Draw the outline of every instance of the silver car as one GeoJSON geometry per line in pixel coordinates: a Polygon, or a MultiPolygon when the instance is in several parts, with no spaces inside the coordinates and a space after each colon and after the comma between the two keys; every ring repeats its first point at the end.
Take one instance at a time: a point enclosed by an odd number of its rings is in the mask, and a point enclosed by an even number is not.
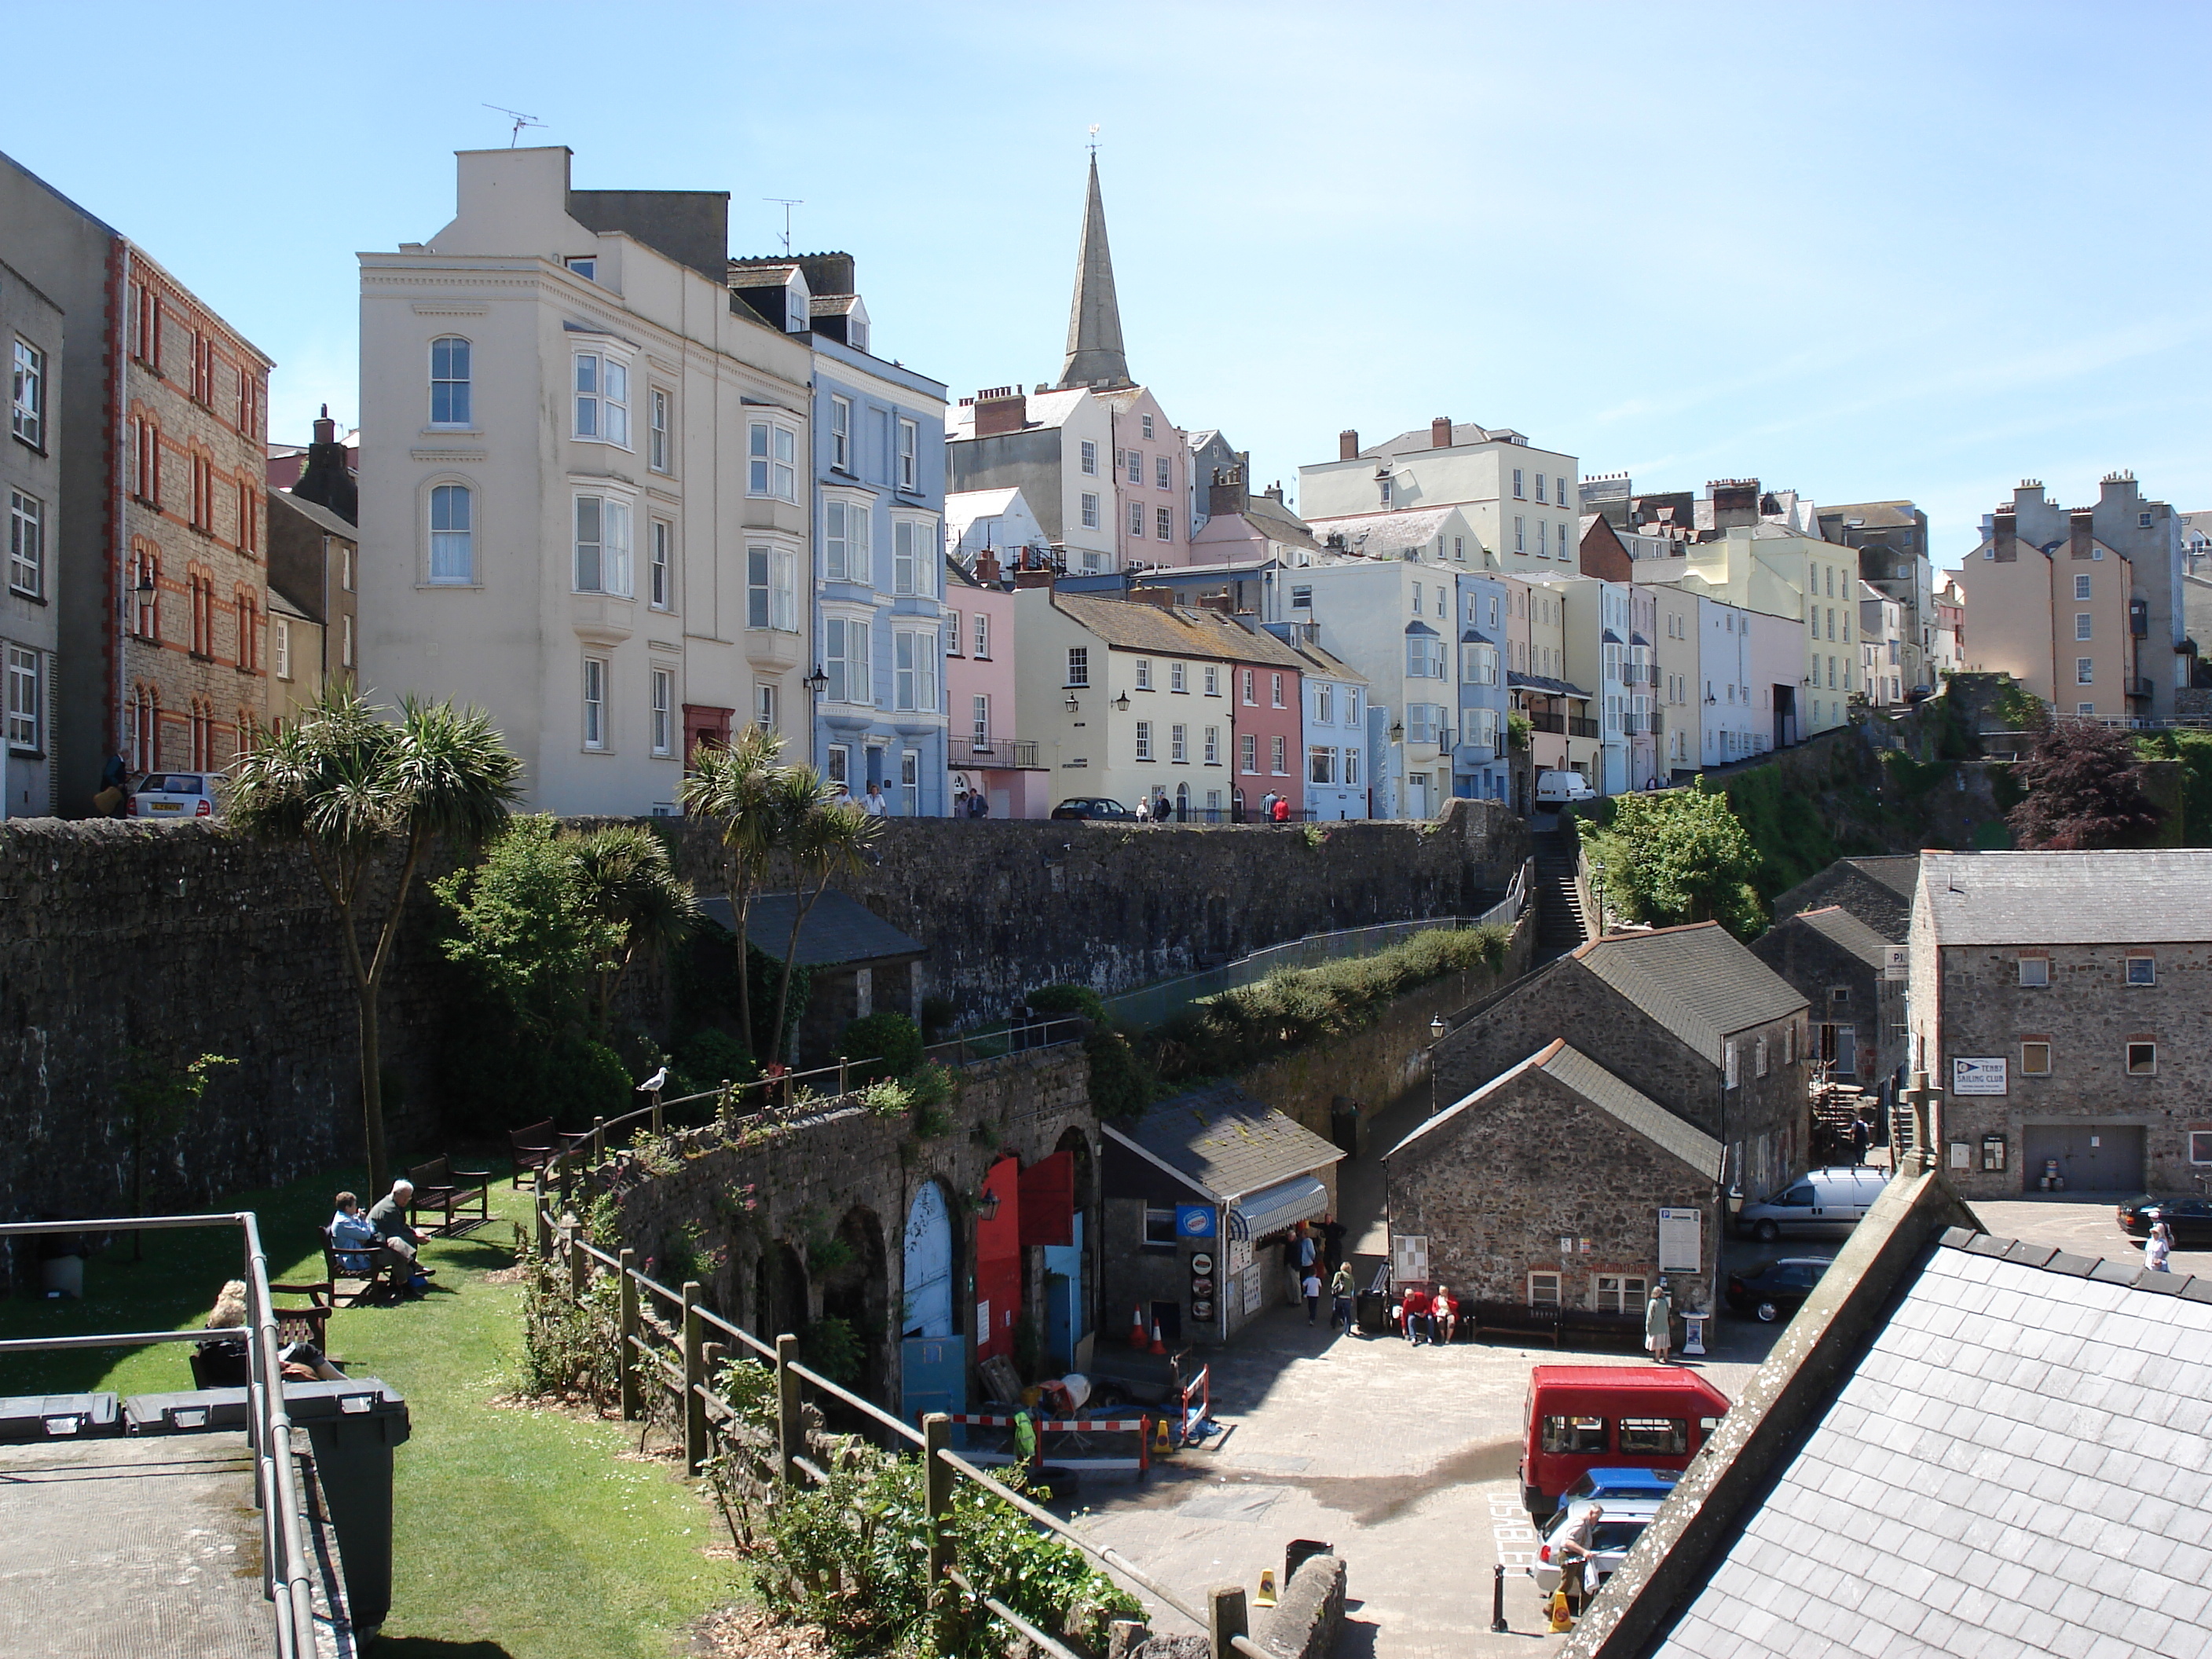
{"type": "Polygon", "coordinates": [[[1571,1504],[1558,1516],[1544,1534],[1534,1559],[1527,1570],[1542,1596],[1548,1598],[1559,1589],[1561,1575],[1561,1547],[1571,1532],[1595,1510],[1599,1517],[1591,1524],[1586,1547],[1590,1553],[1583,1579],[1586,1590],[1592,1595],[1620,1565],[1646,1526],[1655,1517],[1662,1500],[1616,1498],[1608,1503],[1581,1502],[1571,1504]]]}
{"type": "Polygon", "coordinates": [[[149,773],[128,800],[128,816],[143,818],[206,817],[219,815],[221,775],[203,773],[149,773]]]}

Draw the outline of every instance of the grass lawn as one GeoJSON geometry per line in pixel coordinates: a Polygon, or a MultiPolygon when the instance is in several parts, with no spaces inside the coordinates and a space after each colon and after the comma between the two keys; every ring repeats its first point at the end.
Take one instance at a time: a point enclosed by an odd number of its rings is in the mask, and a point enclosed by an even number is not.
{"type": "MultiPolygon", "coordinates": [[[[430,1242],[423,1254],[439,1286],[422,1302],[338,1311],[331,1324],[331,1352],[354,1376],[377,1376],[408,1400],[413,1437],[396,1455],[394,1606],[371,1659],[666,1659],[685,1626],[733,1595],[728,1566],[702,1553],[723,1537],[713,1516],[663,1465],[617,1458],[635,1444],[635,1431],[550,1412],[494,1407],[489,1401],[506,1391],[520,1347],[521,1288],[485,1284],[485,1273],[512,1264],[512,1225],[527,1217],[528,1194],[494,1188],[495,1222],[471,1239],[430,1242]]],[[[201,1323],[222,1281],[239,1273],[236,1233],[148,1233],[146,1261],[131,1264],[127,1242],[88,1262],[82,1303],[0,1299],[0,1337],[104,1330],[180,1328],[201,1323]]],[[[0,1394],[171,1391],[191,1387],[185,1350],[166,1346],[0,1358],[0,1394]]],[[[258,1213],[276,1281],[320,1279],[319,1225],[338,1184],[359,1185],[359,1171],[341,1171],[234,1200],[258,1213]]]]}

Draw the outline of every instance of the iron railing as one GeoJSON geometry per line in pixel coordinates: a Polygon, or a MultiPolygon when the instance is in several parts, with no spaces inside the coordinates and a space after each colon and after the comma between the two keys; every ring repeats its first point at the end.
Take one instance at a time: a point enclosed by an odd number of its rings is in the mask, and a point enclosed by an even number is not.
{"type": "Polygon", "coordinates": [[[954,771],[969,768],[1038,769],[1037,741],[991,738],[980,741],[970,738],[963,742],[956,738],[948,749],[948,767],[954,771]]]}
{"type": "MultiPolygon", "coordinates": [[[[303,1493],[283,1386],[279,1336],[270,1291],[267,1262],[254,1212],[235,1213],[0,1224],[0,1237],[238,1227],[242,1231],[250,1372],[247,1393],[249,1442],[254,1455],[255,1500],[262,1518],[263,1592],[271,1603],[277,1659],[313,1659],[318,1651],[311,1567],[314,1560],[306,1533],[303,1493]]],[[[0,1354],[208,1340],[210,1333],[201,1330],[146,1331],[0,1340],[0,1354]]]]}

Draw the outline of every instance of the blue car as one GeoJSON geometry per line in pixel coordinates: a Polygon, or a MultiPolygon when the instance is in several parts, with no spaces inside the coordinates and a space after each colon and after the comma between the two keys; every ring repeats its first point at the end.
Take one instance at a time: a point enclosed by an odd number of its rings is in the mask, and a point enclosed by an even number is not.
{"type": "Polygon", "coordinates": [[[1562,1494],[1559,1508],[1563,1510],[1572,1503],[1592,1499],[1606,1504],[1619,1500],[1662,1501],[1670,1493],[1680,1474],[1677,1470],[1640,1468],[1594,1468],[1588,1470],[1562,1494]]]}

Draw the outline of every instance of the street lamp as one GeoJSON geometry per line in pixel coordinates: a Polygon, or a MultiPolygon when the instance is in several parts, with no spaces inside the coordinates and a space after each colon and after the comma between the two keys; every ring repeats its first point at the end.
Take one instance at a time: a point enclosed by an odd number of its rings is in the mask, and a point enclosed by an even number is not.
{"type": "Polygon", "coordinates": [[[975,1206],[980,1219],[988,1222],[994,1218],[1000,1206],[1001,1199],[1000,1194],[987,1188],[979,1192],[975,1202],[975,1206]]]}
{"type": "Polygon", "coordinates": [[[812,672],[805,678],[802,683],[806,690],[818,699],[826,690],[830,678],[822,666],[817,663],[812,672]]]}
{"type": "Polygon", "coordinates": [[[1131,706],[1129,697],[1125,690],[1115,699],[1113,706],[1118,712],[1127,712],[1131,706]]]}
{"type": "Polygon", "coordinates": [[[1065,708],[1072,714],[1079,710],[1079,701],[1072,690],[1065,698],[1065,708]]]}
{"type": "Polygon", "coordinates": [[[1433,1041],[1440,1042],[1448,1033],[1449,1029],[1448,1023],[1439,1012],[1431,1022],[1429,1028],[1433,1041]]]}

